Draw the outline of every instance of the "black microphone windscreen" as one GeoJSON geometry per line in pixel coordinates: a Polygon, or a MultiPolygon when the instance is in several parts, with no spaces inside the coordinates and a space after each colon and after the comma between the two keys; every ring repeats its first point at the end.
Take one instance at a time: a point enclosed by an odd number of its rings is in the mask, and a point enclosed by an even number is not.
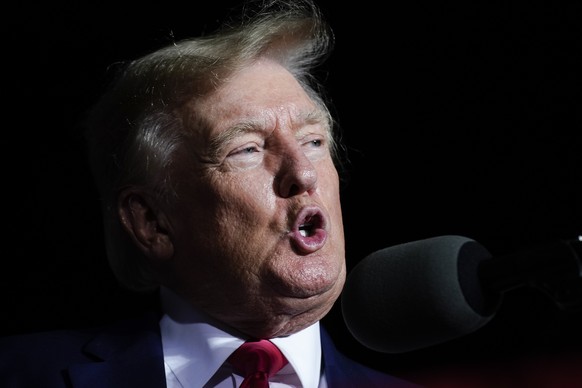
{"type": "Polygon", "coordinates": [[[451,235],[435,237],[382,249],[371,254],[358,263],[348,275],[341,299],[341,309],[347,328],[360,343],[373,350],[386,353],[401,353],[438,344],[472,332],[486,324],[494,315],[498,302],[489,303],[479,282],[477,268],[480,261],[491,258],[489,252],[480,244],[469,238],[451,235]]]}

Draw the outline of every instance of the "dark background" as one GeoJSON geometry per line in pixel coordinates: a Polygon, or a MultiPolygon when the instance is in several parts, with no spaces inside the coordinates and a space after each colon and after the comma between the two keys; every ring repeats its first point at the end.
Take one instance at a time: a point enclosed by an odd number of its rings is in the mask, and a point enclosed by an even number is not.
{"type": "MultiPolygon", "coordinates": [[[[348,263],[350,268],[369,253],[385,247],[438,235],[457,234],[475,239],[496,255],[505,255],[541,244],[582,235],[582,57],[581,2],[522,2],[413,2],[381,3],[320,1],[323,11],[336,33],[336,50],[320,74],[332,98],[351,158],[349,180],[343,192],[348,263]]],[[[228,1],[202,6],[196,2],[83,5],[61,1],[48,5],[26,4],[5,12],[4,103],[3,141],[5,153],[4,248],[2,275],[3,334],[91,325],[108,321],[111,313],[131,314],[149,301],[120,289],[106,266],[97,198],[85,161],[77,123],[83,111],[94,101],[104,84],[106,67],[114,62],[131,59],[171,42],[210,30],[236,2],[228,1]]],[[[498,375],[521,383],[535,361],[551,376],[553,364],[564,365],[582,352],[582,312],[559,309],[543,292],[523,287],[507,293],[493,321],[477,332],[443,344],[405,354],[387,355],[367,350],[348,335],[337,306],[325,320],[339,343],[353,357],[397,375],[436,382],[443,371],[478,368],[482,381],[498,375]]]]}

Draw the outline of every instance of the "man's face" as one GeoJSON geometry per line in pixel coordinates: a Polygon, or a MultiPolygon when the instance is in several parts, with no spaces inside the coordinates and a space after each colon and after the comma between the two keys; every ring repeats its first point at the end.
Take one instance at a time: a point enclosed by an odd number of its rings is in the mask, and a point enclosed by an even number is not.
{"type": "Polygon", "coordinates": [[[175,255],[172,260],[172,276],[165,284],[214,317],[250,335],[268,337],[289,334],[308,326],[326,314],[341,292],[345,279],[344,235],[339,192],[339,178],[329,150],[328,123],[324,115],[287,70],[272,61],[263,60],[237,73],[217,91],[192,107],[197,128],[175,168],[179,199],[169,214],[175,255]]]}

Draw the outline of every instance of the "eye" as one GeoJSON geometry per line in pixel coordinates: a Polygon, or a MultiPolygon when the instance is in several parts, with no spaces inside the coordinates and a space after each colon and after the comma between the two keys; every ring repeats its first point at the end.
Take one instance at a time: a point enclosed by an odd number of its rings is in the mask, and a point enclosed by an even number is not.
{"type": "Polygon", "coordinates": [[[259,146],[255,145],[246,145],[246,146],[238,148],[234,150],[228,154],[228,157],[232,157],[241,156],[247,155],[260,152],[259,146]]]}
{"type": "Polygon", "coordinates": [[[264,147],[254,142],[249,142],[239,147],[235,148],[230,152],[228,153],[223,165],[225,168],[236,169],[245,169],[254,167],[260,164],[264,156],[264,147]]]}
{"type": "Polygon", "coordinates": [[[305,152],[320,152],[326,149],[326,139],[318,136],[316,137],[312,137],[308,139],[305,139],[303,146],[307,150],[309,150],[305,152]]]}
{"type": "Polygon", "coordinates": [[[313,148],[321,148],[325,143],[324,139],[323,139],[320,137],[311,137],[307,139],[306,138],[303,144],[308,147],[313,148]]]}
{"type": "Polygon", "coordinates": [[[329,154],[327,146],[326,139],[320,136],[314,136],[307,139],[303,142],[303,149],[305,154],[310,160],[314,161],[325,157],[329,154]]]}
{"type": "Polygon", "coordinates": [[[238,153],[244,154],[248,154],[252,153],[259,152],[258,148],[254,146],[250,146],[246,147],[237,152],[238,153]]]}

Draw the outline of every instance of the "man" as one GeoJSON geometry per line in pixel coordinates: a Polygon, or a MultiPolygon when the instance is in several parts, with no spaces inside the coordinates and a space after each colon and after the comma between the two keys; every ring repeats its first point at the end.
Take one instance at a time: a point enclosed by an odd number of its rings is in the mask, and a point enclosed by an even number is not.
{"type": "Polygon", "coordinates": [[[105,328],[45,333],[2,341],[0,387],[235,387],[245,378],[234,369],[229,357],[244,341],[266,339],[278,346],[288,363],[270,379],[279,386],[324,387],[407,387],[413,384],[359,365],[339,354],[319,322],[330,310],[342,291],[346,272],[338,167],[339,158],[333,120],[315,81],[309,73],[329,52],[332,37],[317,8],[309,1],[272,2],[211,35],[176,43],[129,63],[87,117],[89,157],[102,201],[108,258],[113,271],[123,285],[137,291],[159,290],[160,308],[152,314],[105,328]]]}

